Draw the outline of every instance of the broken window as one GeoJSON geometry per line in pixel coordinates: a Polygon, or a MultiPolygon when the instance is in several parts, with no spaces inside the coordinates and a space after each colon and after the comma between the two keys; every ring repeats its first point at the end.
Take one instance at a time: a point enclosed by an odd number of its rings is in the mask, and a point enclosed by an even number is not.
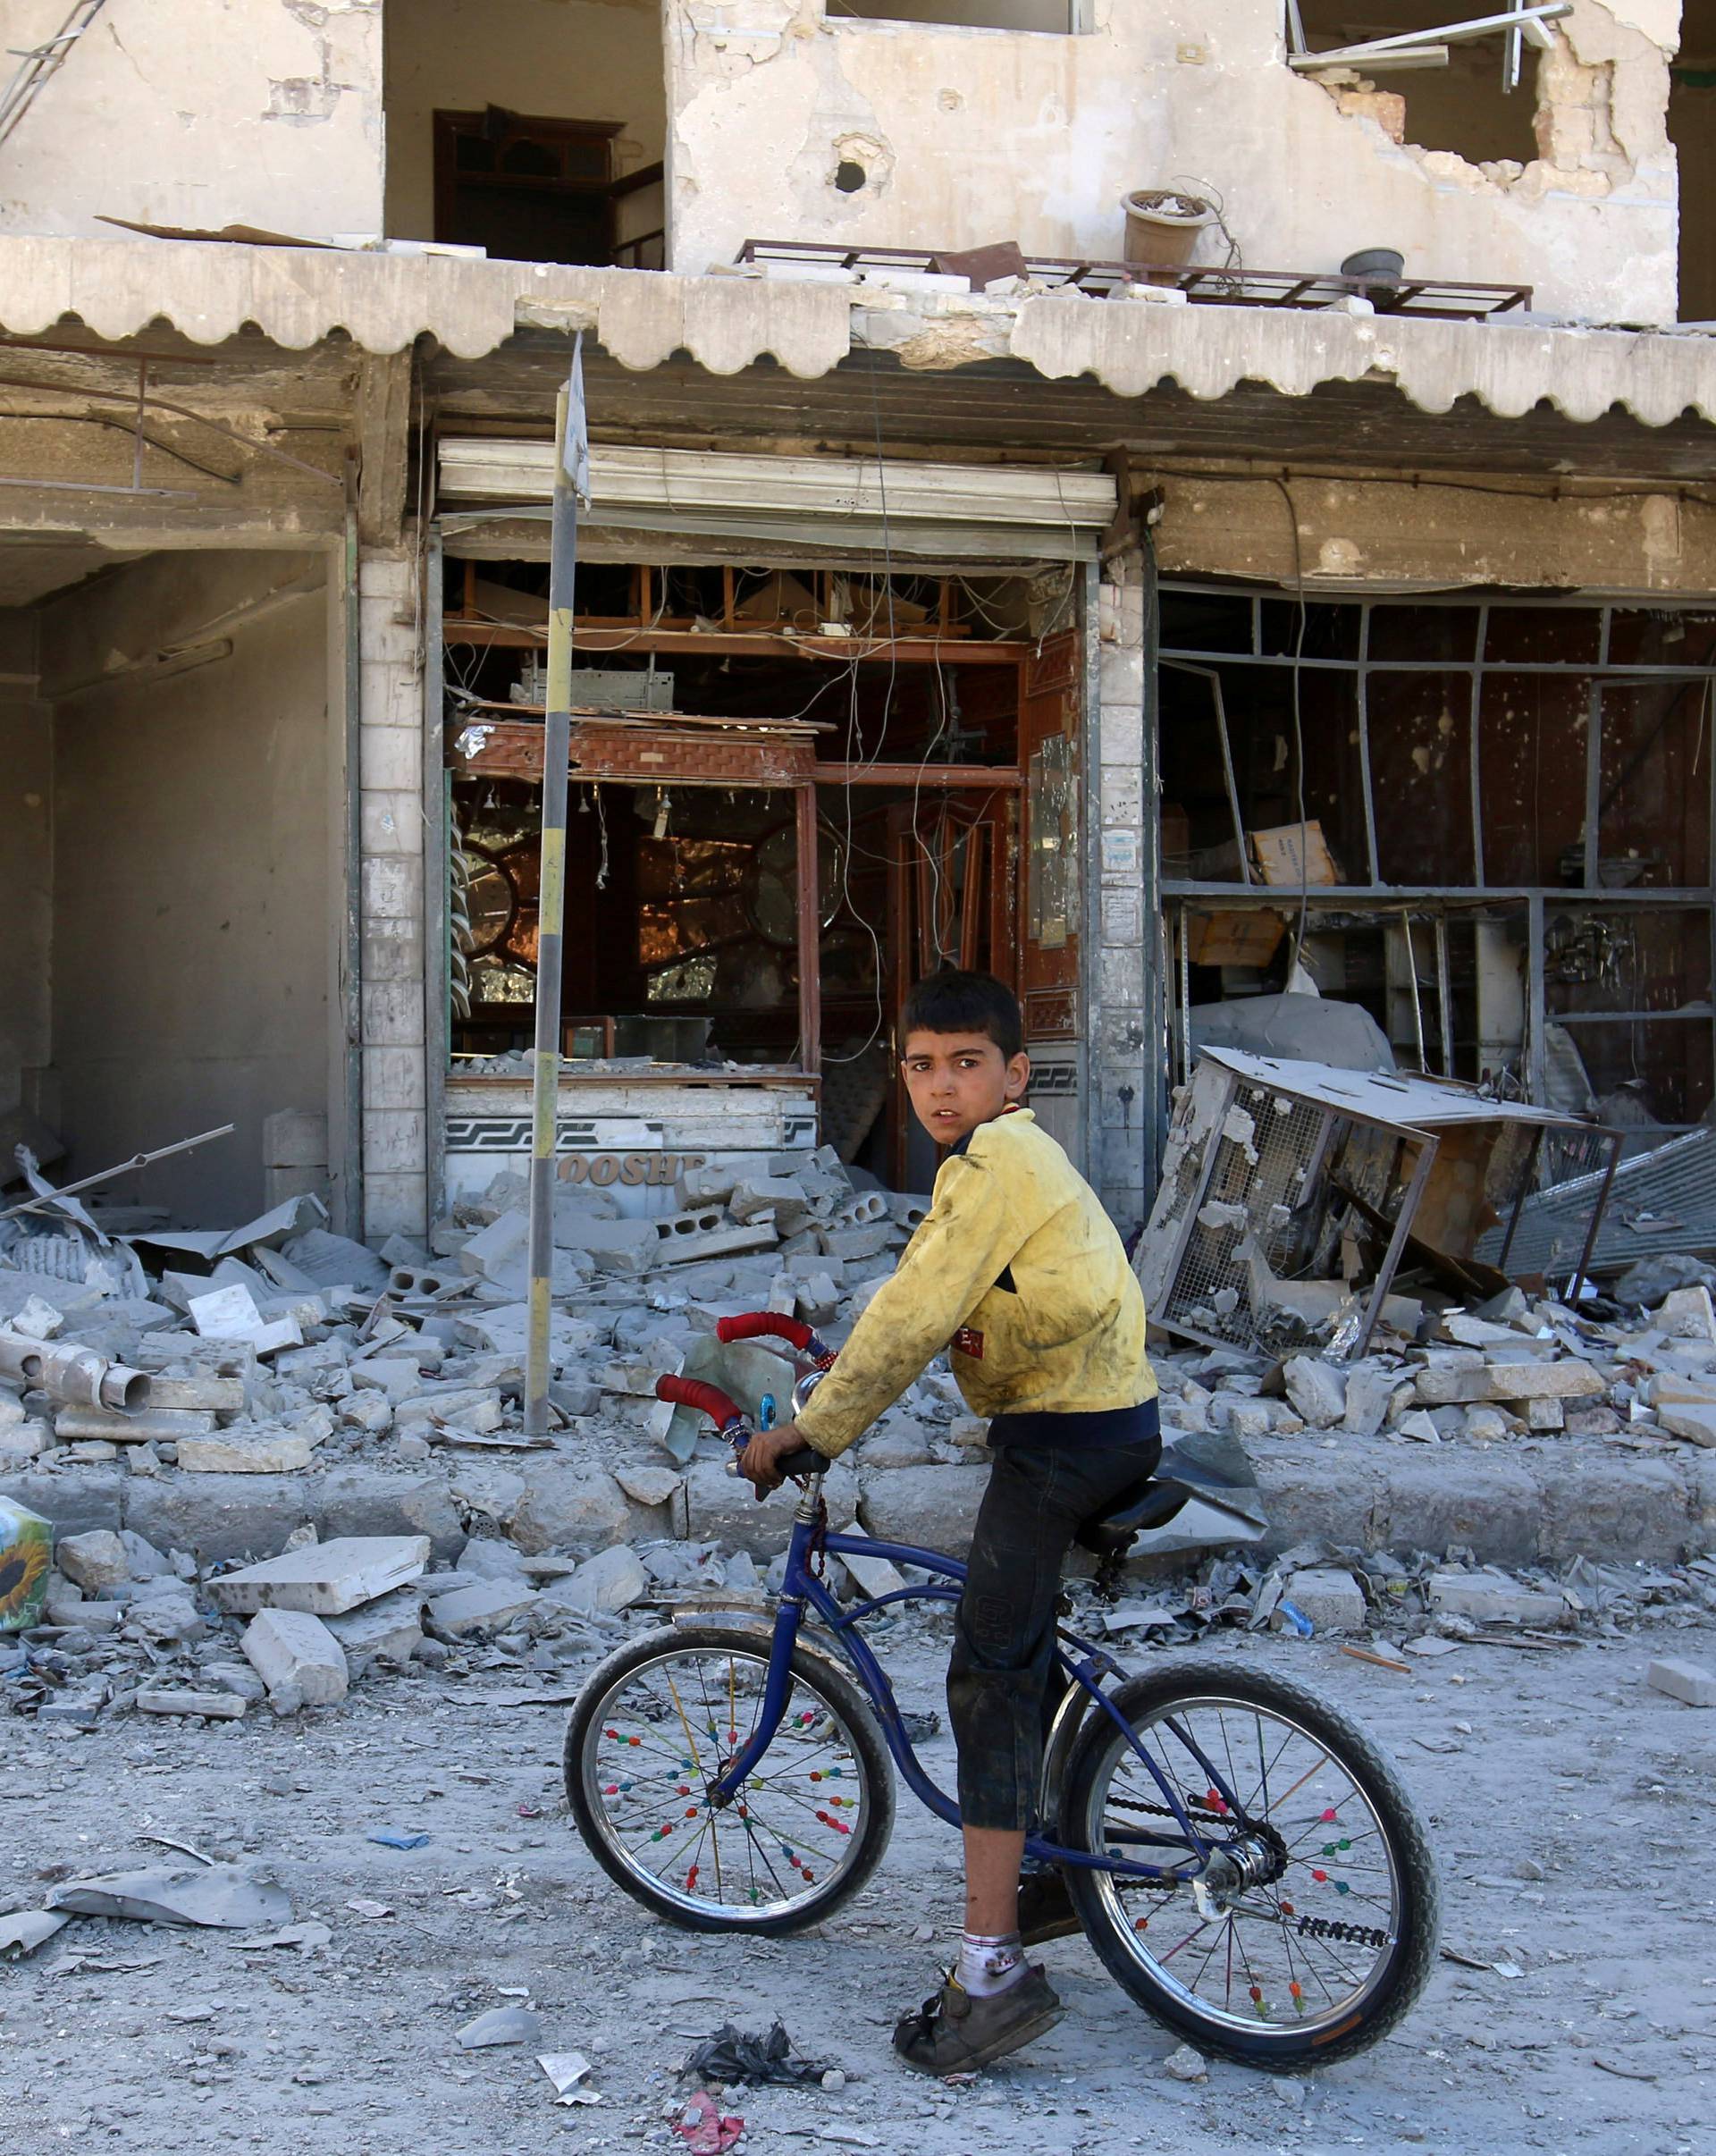
{"type": "MultiPolygon", "coordinates": [[[[1449,151],[1505,181],[1540,155],[1535,126],[1536,55],[1553,41],[1545,23],[1569,11],[1558,4],[1473,9],[1465,16],[1442,0],[1392,0],[1387,9],[1368,9],[1350,0],[1289,0],[1289,66],[1324,85],[1344,113],[1374,120],[1394,140],[1431,151],[1449,151]]],[[[1386,244],[1390,233],[1365,234],[1370,245],[1386,244]]]]}
{"type": "Polygon", "coordinates": [[[1240,999],[1279,993],[1299,966],[1324,996],[1356,1008],[1360,1048],[1384,1040],[1401,1066],[1476,1081],[1487,1074],[1532,1099],[1643,1131],[1684,1128],[1704,1117],[1713,1096],[1710,908],[1716,617],[1705,611],[1523,598],[1307,603],[1267,594],[1168,585],[1161,591],[1159,696],[1165,883],[1174,974],[1180,1070],[1189,1067],[1190,1038],[1240,999]]]}

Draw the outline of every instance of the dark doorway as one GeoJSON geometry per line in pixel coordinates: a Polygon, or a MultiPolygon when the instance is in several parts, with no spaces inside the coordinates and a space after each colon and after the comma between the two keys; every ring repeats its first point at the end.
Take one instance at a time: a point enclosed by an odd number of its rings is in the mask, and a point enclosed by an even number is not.
{"type": "Polygon", "coordinates": [[[445,241],[484,248],[491,257],[593,266],[610,266],[615,257],[613,144],[624,123],[532,118],[492,107],[481,112],[436,111],[434,120],[435,237],[445,241]]]}

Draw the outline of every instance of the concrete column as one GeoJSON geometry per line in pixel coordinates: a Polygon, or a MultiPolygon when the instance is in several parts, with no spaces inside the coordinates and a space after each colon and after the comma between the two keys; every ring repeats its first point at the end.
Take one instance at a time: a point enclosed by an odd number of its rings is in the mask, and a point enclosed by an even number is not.
{"type": "Polygon", "coordinates": [[[377,1242],[396,1232],[420,1237],[426,1230],[427,1169],[425,896],[426,851],[421,794],[423,706],[416,562],[412,556],[366,552],[359,571],[361,687],[360,729],[362,964],[361,1006],[365,1236],[377,1242]]]}
{"type": "Polygon", "coordinates": [[[1147,944],[1155,925],[1145,918],[1146,815],[1156,805],[1144,800],[1146,597],[1140,558],[1130,552],[1106,563],[1099,593],[1100,697],[1095,812],[1098,819],[1098,925],[1091,1061],[1094,1099],[1093,1166],[1098,1192],[1124,1234],[1144,1217],[1152,1193],[1145,1189],[1145,1137],[1153,1079],[1145,1070],[1147,944]]]}

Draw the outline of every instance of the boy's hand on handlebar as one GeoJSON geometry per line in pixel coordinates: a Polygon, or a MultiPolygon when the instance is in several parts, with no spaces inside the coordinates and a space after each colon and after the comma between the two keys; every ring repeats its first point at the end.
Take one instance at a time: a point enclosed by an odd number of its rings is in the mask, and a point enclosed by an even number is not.
{"type": "Polygon", "coordinates": [[[800,1435],[795,1425],[790,1422],[768,1431],[753,1433],[739,1462],[740,1473],[753,1483],[759,1502],[780,1486],[785,1478],[778,1462],[805,1446],[807,1441],[800,1435]]]}

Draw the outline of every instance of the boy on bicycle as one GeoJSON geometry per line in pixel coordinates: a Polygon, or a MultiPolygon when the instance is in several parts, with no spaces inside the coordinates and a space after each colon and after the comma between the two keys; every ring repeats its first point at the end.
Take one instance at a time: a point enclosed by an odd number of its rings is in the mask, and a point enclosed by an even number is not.
{"type": "Polygon", "coordinates": [[[936,1180],[932,1208],[796,1422],[753,1437],[741,1466],[761,1495],[780,1486],[779,1461],[804,1444],[835,1458],[906,1390],[944,1347],[967,1405],[990,1420],[994,1463],[974,1529],[950,1663],[946,1697],[956,1742],[966,1879],[965,1926],[955,1966],[938,1995],[897,2025],[893,2043],[905,2065],[937,2076],[984,2066],[1046,2034],[1064,2012],[1040,1967],[1025,1961],[1024,1945],[1077,1929],[1056,1874],[1020,1881],[1027,1829],[1035,1826],[1063,1561],[1081,1524],[1153,1473],[1161,1453],[1156,1379],[1146,1355],[1144,1302],[1118,1235],[1094,1193],[1022,1103],[1030,1075],[1017,998],[989,974],[947,971],[917,983],[902,1022],[904,1077],[916,1117],[947,1152],[936,1180]]]}

